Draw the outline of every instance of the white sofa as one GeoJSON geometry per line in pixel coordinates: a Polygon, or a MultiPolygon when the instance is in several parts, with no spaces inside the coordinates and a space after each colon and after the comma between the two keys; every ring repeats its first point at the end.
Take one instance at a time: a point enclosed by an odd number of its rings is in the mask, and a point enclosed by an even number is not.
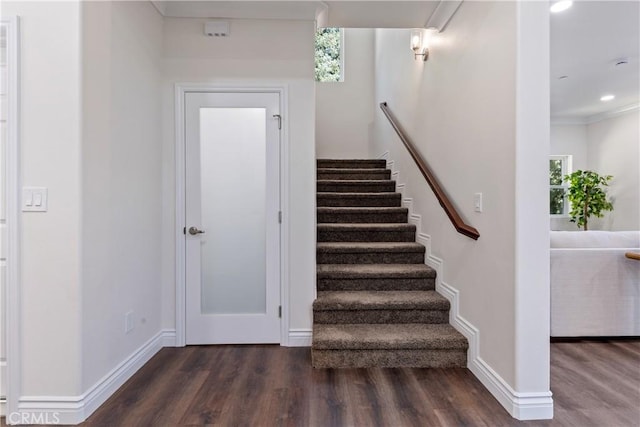
{"type": "Polygon", "coordinates": [[[640,261],[625,258],[625,252],[640,252],[640,231],[551,231],[550,263],[551,269],[551,337],[607,336],[640,336],[640,261]]]}

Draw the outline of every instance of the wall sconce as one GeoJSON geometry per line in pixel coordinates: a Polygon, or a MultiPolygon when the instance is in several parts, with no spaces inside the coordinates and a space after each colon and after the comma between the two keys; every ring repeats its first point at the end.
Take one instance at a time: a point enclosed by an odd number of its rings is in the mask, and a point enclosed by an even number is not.
{"type": "Polygon", "coordinates": [[[429,56],[429,41],[433,34],[439,31],[435,28],[429,28],[427,29],[413,29],[411,32],[411,49],[414,53],[414,58],[417,59],[420,55],[423,61],[427,60],[429,56]]]}

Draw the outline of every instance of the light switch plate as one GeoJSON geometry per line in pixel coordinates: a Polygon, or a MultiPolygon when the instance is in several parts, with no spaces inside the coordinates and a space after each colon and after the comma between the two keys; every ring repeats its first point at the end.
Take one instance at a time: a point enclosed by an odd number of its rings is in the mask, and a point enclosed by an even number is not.
{"type": "Polygon", "coordinates": [[[23,187],[22,198],[22,212],[46,212],[48,208],[48,189],[44,187],[23,187]]]}
{"type": "Polygon", "coordinates": [[[482,212],[483,208],[482,203],[482,193],[475,193],[474,196],[474,211],[477,212],[482,212]]]}

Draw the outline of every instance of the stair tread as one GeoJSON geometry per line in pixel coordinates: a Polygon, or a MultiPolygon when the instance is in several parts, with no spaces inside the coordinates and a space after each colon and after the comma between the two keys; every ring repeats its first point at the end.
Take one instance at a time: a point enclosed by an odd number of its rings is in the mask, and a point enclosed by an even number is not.
{"type": "MultiPolygon", "coordinates": [[[[367,193],[365,192],[343,192],[339,193],[333,192],[317,192],[317,197],[322,198],[401,198],[401,193],[393,192],[367,193]]],[[[334,180],[340,182],[346,182],[344,181],[334,180]]],[[[347,181],[350,183],[355,181],[347,181]]]]}
{"type": "Polygon", "coordinates": [[[435,270],[425,264],[317,264],[317,279],[329,278],[354,279],[362,278],[366,279],[377,278],[435,278],[436,274],[435,270]]]}
{"type": "Polygon", "coordinates": [[[387,163],[385,159],[358,158],[354,159],[350,158],[318,158],[317,161],[320,162],[324,161],[325,162],[383,162],[387,163]]]}
{"type": "Polygon", "coordinates": [[[381,252],[425,252],[425,247],[421,244],[413,242],[321,242],[317,244],[317,250],[322,252],[343,253],[358,253],[381,252]]]}
{"type": "Polygon", "coordinates": [[[317,207],[317,211],[321,213],[366,213],[375,214],[398,213],[408,213],[408,208],[400,207],[317,207]]]}
{"type": "Polygon", "coordinates": [[[316,159],[317,164],[325,163],[348,164],[367,164],[386,165],[386,160],[382,159],[336,159],[325,158],[321,159],[316,159]]]}
{"type": "Polygon", "coordinates": [[[456,349],[465,350],[469,347],[466,338],[458,332],[449,324],[314,324],[312,343],[313,349],[358,350],[395,349],[456,349]]]}
{"type": "Polygon", "coordinates": [[[391,171],[388,169],[376,168],[339,168],[323,167],[319,167],[316,169],[318,173],[319,172],[347,174],[352,173],[378,173],[382,174],[391,171]]]}
{"type": "Polygon", "coordinates": [[[410,291],[363,291],[324,291],[318,292],[317,298],[313,304],[314,311],[333,310],[430,310],[448,311],[450,307],[449,301],[437,292],[432,290],[420,291],[416,290],[410,291]]]}
{"type": "Polygon", "coordinates": [[[317,223],[317,229],[338,230],[348,230],[353,229],[353,231],[367,231],[371,230],[380,231],[396,231],[400,230],[405,231],[416,231],[416,226],[412,224],[402,223],[317,223]]]}
{"type": "Polygon", "coordinates": [[[352,186],[357,185],[373,185],[388,184],[396,181],[393,180],[376,180],[370,179],[350,180],[322,179],[318,179],[317,183],[327,184],[346,185],[352,186]]]}

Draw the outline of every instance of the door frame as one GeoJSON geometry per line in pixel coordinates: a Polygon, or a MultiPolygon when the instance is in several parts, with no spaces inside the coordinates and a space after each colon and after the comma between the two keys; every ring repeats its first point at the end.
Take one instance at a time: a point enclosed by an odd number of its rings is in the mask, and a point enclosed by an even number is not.
{"type": "Polygon", "coordinates": [[[175,84],[175,246],[175,279],[176,283],[175,302],[176,347],[182,347],[186,345],[186,256],[185,251],[186,247],[184,229],[186,227],[185,218],[185,96],[189,93],[278,93],[280,98],[280,113],[282,117],[281,146],[280,153],[280,210],[282,214],[282,220],[280,228],[280,304],[282,308],[280,339],[280,344],[288,347],[289,317],[289,279],[288,274],[289,252],[289,160],[288,115],[288,85],[284,83],[244,82],[232,82],[227,84],[179,83],[175,84]]]}
{"type": "Polygon", "coordinates": [[[6,226],[7,240],[7,257],[5,283],[6,295],[4,305],[6,335],[5,348],[7,362],[6,373],[6,394],[7,400],[5,409],[6,415],[18,412],[21,392],[21,325],[20,248],[21,217],[20,210],[20,120],[20,19],[16,16],[1,19],[3,24],[7,25],[7,79],[8,95],[7,104],[9,116],[7,123],[7,144],[4,161],[6,169],[5,197],[7,222],[6,226]]]}

